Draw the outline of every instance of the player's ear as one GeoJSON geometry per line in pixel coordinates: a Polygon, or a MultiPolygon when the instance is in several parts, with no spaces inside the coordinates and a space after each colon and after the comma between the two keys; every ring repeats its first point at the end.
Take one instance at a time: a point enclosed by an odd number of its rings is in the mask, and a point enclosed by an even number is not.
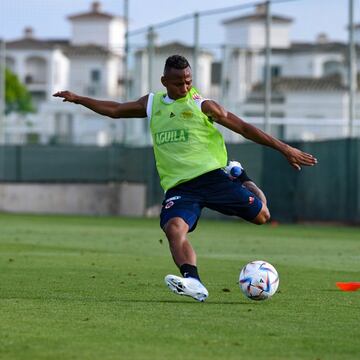
{"type": "Polygon", "coordinates": [[[166,77],[164,76],[161,77],[161,82],[164,87],[168,86],[167,85],[166,77]]]}

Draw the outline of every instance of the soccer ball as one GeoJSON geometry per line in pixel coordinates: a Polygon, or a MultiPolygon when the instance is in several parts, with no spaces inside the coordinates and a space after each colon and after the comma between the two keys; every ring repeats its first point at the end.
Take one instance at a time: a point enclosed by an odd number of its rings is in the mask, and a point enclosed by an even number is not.
{"type": "Polygon", "coordinates": [[[240,288],[247,298],[254,300],[265,300],[269,298],[274,295],[278,288],[279,284],[279,277],[277,272],[275,268],[269,263],[265,261],[252,261],[243,267],[240,273],[239,280],[239,284],[240,288]]]}

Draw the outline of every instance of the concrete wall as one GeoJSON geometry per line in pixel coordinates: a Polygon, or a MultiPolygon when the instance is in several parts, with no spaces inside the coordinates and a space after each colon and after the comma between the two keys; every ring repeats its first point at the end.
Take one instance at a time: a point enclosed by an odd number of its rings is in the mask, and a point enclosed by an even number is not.
{"type": "Polygon", "coordinates": [[[44,184],[2,183],[0,186],[0,211],[9,212],[36,213],[63,214],[96,215],[114,215],[137,216],[144,216],[146,208],[146,185],[137,183],[92,184],[44,184]]]}

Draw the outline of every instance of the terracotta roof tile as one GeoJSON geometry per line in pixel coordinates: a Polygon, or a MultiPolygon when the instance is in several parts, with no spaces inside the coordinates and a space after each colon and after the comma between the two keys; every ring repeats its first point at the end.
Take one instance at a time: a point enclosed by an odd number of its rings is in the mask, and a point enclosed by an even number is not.
{"type": "Polygon", "coordinates": [[[60,47],[67,56],[86,55],[110,55],[113,53],[104,47],[96,45],[91,44],[85,45],[74,45],[70,44],[68,40],[61,39],[43,40],[36,39],[30,38],[24,38],[19,40],[11,41],[6,43],[6,48],[10,50],[52,50],[60,47]]]}
{"type": "Polygon", "coordinates": [[[67,46],[69,43],[69,41],[65,39],[42,40],[34,38],[22,38],[20,39],[6,42],[6,48],[9,49],[19,49],[23,50],[24,49],[45,50],[49,49],[50,50],[59,47],[67,46]]]}
{"type": "MultiPolygon", "coordinates": [[[[222,23],[226,25],[234,23],[242,22],[255,21],[264,21],[265,23],[266,18],[266,14],[251,14],[249,15],[241,16],[224,20],[222,23]]],[[[277,15],[272,15],[271,20],[272,22],[279,23],[289,23],[293,22],[293,18],[277,15]]]]}
{"type": "Polygon", "coordinates": [[[102,55],[107,56],[113,54],[110,50],[100,46],[96,45],[89,44],[89,45],[81,45],[74,46],[76,45],[71,45],[67,46],[64,50],[64,53],[68,56],[73,56],[102,55]]]}

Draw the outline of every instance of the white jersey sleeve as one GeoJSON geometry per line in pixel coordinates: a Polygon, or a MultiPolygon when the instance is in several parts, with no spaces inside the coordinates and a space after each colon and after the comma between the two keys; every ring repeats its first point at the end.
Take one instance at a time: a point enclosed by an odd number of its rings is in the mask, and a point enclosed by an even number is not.
{"type": "Polygon", "coordinates": [[[148,120],[150,121],[151,119],[152,109],[154,97],[154,93],[149,93],[148,98],[147,106],[146,111],[148,120]]]}
{"type": "Polygon", "coordinates": [[[193,95],[193,99],[196,104],[201,111],[201,109],[202,103],[207,100],[211,100],[207,98],[203,98],[200,94],[197,93],[193,95]]]}
{"type": "Polygon", "coordinates": [[[201,111],[201,106],[204,101],[209,100],[211,100],[206,98],[202,98],[198,100],[195,100],[196,105],[198,106],[201,111]]]}

